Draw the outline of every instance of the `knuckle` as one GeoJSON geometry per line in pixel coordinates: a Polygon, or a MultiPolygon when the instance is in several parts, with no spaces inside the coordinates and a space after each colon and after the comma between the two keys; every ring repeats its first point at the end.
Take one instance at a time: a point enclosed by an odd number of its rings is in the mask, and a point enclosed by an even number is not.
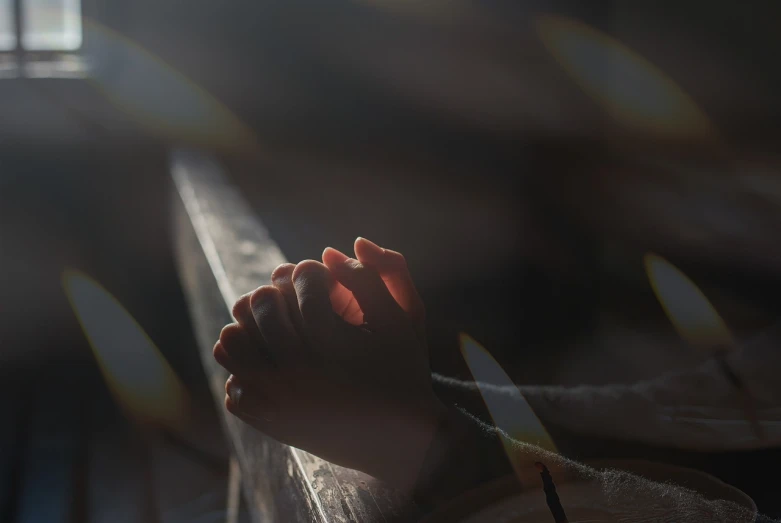
{"type": "Polygon", "coordinates": [[[212,353],[214,358],[217,362],[221,362],[225,360],[226,354],[225,350],[220,341],[217,341],[214,346],[212,353]]]}
{"type": "Polygon", "coordinates": [[[321,263],[310,260],[307,260],[298,264],[293,275],[293,279],[300,304],[307,302],[314,298],[321,302],[322,295],[327,295],[333,283],[330,271],[321,263]]]}
{"type": "Polygon", "coordinates": [[[327,273],[327,268],[321,263],[314,260],[304,260],[296,265],[292,275],[292,281],[297,282],[302,279],[318,278],[327,273]]]}
{"type": "Polygon", "coordinates": [[[275,268],[271,275],[271,281],[277,283],[291,278],[296,265],[289,263],[285,263],[280,265],[275,268]]]}
{"type": "Polygon", "coordinates": [[[364,279],[371,277],[372,273],[376,274],[376,271],[365,265],[361,263],[355,263],[352,268],[357,278],[364,279]]]}
{"type": "Polygon", "coordinates": [[[244,332],[242,327],[236,323],[232,323],[227,325],[221,330],[219,338],[220,343],[224,346],[230,347],[230,346],[240,342],[243,340],[244,332]]]}
{"type": "Polygon", "coordinates": [[[238,319],[244,317],[246,317],[248,313],[251,313],[250,306],[250,294],[252,293],[247,293],[239,298],[234,305],[232,309],[232,314],[234,318],[238,319]]]}
{"type": "Polygon", "coordinates": [[[261,306],[266,306],[275,303],[279,290],[270,285],[264,285],[253,291],[250,297],[250,305],[253,310],[261,306]]]}

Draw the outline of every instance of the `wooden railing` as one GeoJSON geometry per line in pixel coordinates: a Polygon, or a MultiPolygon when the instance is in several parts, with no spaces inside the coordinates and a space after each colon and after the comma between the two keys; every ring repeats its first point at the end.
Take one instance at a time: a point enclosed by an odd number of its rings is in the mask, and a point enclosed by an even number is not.
{"type": "MultiPolygon", "coordinates": [[[[175,188],[173,211],[175,246],[179,272],[195,329],[201,357],[219,411],[223,413],[224,429],[232,445],[236,464],[233,483],[240,482],[251,519],[255,523],[284,522],[353,522],[358,523],[414,521],[419,513],[409,500],[365,474],[337,466],[301,450],[280,443],[247,426],[224,410],[224,385],[228,375],[212,358],[212,349],[222,327],[232,321],[230,310],[237,297],[269,281],[274,268],[287,260],[235,185],[231,182],[215,157],[197,151],[177,150],[171,154],[171,172],[175,188]]],[[[235,507],[228,512],[235,514],[235,507]]]]}

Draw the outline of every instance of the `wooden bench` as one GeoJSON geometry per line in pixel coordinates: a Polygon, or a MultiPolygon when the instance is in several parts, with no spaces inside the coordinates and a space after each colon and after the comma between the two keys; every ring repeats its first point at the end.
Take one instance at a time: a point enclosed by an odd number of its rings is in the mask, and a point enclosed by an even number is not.
{"type": "MultiPolygon", "coordinates": [[[[222,327],[232,321],[231,306],[240,295],[270,281],[270,274],[276,266],[286,261],[284,255],[214,156],[193,150],[176,150],[171,153],[171,173],[174,183],[173,225],[178,269],[196,332],[201,358],[219,411],[223,413],[224,429],[232,445],[238,467],[233,467],[233,483],[240,481],[252,522],[370,522],[414,521],[421,514],[408,499],[365,474],[337,466],[301,450],[279,443],[239,421],[224,410],[224,385],[228,375],[212,358],[212,349],[222,327]]],[[[236,514],[235,506],[228,513],[236,514]]]]}

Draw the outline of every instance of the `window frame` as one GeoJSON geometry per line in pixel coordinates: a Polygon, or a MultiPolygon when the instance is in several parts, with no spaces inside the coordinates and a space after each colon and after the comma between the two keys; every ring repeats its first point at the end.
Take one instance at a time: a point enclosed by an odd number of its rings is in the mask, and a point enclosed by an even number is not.
{"type": "Polygon", "coordinates": [[[85,50],[89,45],[88,33],[84,27],[87,20],[99,18],[100,12],[98,5],[99,0],[80,0],[80,10],[82,38],[79,48],[71,50],[28,50],[23,47],[23,18],[22,9],[23,3],[32,0],[12,0],[13,27],[16,37],[16,45],[14,49],[8,50],[0,50],[0,78],[17,77],[33,78],[44,77],[70,77],[81,78],[86,75],[88,65],[85,59],[85,50]]]}

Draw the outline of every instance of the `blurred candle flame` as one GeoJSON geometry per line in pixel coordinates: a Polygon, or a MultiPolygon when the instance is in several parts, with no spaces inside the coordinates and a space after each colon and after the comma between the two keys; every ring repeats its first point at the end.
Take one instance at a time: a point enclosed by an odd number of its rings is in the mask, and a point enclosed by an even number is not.
{"type": "Polygon", "coordinates": [[[693,346],[710,351],[732,347],[733,341],[731,334],[723,320],[699,288],[678,269],[663,258],[653,253],[647,253],[643,259],[649,280],[659,302],[680,336],[693,346]]]}
{"type": "MultiPolygon", "coordinates": [[[[469,335],[460,333],[460,346],[461,352],[477,384],[483,399],[496,426],[508,434],[513,440],[533,444],[552,452],[558,452],[552,439],[532,409],[514,383],[488,351],[469,335]],[[517,396],[513,397],[507,395],[489,394],[484,390],[485,383],[497,386],[514,388],[519,391],[517,396]]],[[[503,445],[514,466],[518,466],[513,457],[518,454],[512,442],[503,437],[503,445]]]]}
{"type": "Polygon", "coordinates": [[[61,278],[65,292],[84,332],[103,376],[111,392],[118,402],[136,422],[158,424],[171,429],[181,428],[187,423],[188,399],[186,389],[158,349],[137,322],[111,294],[97,282],[84,274],[73,270],[65,270],[61,278]]]}
{"type": "Polygon", "coordinates": [[[577,20],[555,15],[544,15],[537,18],[537,31],[543,43],[555,59],[589,96],[599,103],[617,121],[626,126],[667,136],[703,138],[715,136],[715,130],[706,116],[689,95],[658,67],[617,40],[577,20]]]}
{"type": "Polygon", "coordinates": [[[764,440],[764,431],[757,415],[756,401],[743,380],[727,362],[726,352],[735,348],[731,333],[720,316],[697,286],[679,270],[663,258],[652,253],[647,253],[644,258],[647,274],[658,300],[681,337],[690,344],[715,355],[715,359],[724,377],[735,389],[742,403],[746,418],[756,438],[764,440]]]}

